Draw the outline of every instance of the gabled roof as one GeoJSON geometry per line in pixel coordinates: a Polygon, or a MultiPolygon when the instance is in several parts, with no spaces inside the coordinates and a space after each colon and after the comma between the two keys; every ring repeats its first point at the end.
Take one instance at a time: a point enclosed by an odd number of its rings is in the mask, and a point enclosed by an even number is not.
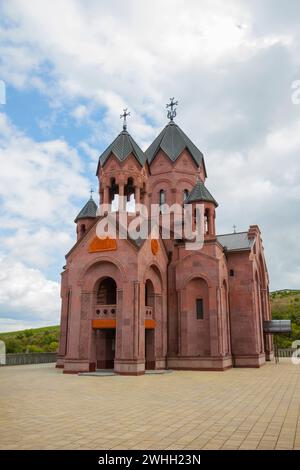
{"type": "Polygon", "coordinates": [[[78,220],[86,218],[94,218],[96,217],[97,207],[96,203],[94,201],[91,196],[91,198],[89,200],[81,210],[74,220],[74,221],[76,224],[78,220]]]}
{"type": "Polygon", "coordinates": [[[113,153],[118,160],[122,162],[132,153],[140,164],[142,167],[146,161],[146,157],[144,153],[128,132],[125,130],[123,130],[101,155],[100,155],[96,174],[98,174],[99,164],[104,165],[111,153],[113,153]]]}
{"type": "Polygon", "coordinates": [[[146,151],[146,155],[149,163],[151,163],[160,149],[164,151],[169,158],[174,162],[179,156],[186,147],[194,159],[194,160],[198,167],[202,163],[203,159],[203,154],[193,143],[177,124],[175,124],[172,120],[167,125],[156,138],[146,151]]]}
{"type": "Polygon", "coordinates": [[[200,201],[204,201],[213,202],[217,208],[218,204],[217,202],[205,186],[203,182],[199,179],[196,184],[191,191],[185,202],[188,203],[200,201]]]}
{"type": "Polygon", "coordinates": [[[242,232],[226,234],[222,235],[217,235],[217,239],[222,246],[228,250],[226,251],[231,251],[250,250],[252,247],[255,241],[255,239],[249,239],[248,236],[248,232],[246,231],[247,232],[242,232]]]}

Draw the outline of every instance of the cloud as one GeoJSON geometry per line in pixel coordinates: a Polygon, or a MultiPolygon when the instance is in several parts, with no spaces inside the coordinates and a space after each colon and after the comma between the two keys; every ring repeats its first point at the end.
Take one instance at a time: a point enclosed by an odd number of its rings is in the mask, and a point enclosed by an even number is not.
{"type": "MultiPolygon", "coordinates": [[[[8,318],[24,323],[26,319],[33,324],[48,321],[58,321],[59,299],[58,283],[46,277],[50,276],[57,281],[64,261],[64,255],[75,241],[75,226],[73,221],[80,208],[78,204],[88,197],[89,181],[82,173],[85,167],[78,154],[64,141],[60,140],[37,142],[15,127],[4,114],[0,114],[0,163],[1,167],[0,178],[1,249],[4,253],[0,269],[0,292],[1,310],[0,317],[8,318]]],[[[0,329],[5,326],[0,318],[0,329]]]]}
{"type": "Polygon", "coordinates": [[[57,324],[59,320],[60,305],[59,288],[59,283],[48,280],[39,270],[26,267],[22,263],[12,260],[5,256],[1,255],[0,262],[0,319],[1,331],[3,331],[5,326],[13,327],[18,330],[24,328],[24,324],[31,326],[38,325],[57,324]]]}

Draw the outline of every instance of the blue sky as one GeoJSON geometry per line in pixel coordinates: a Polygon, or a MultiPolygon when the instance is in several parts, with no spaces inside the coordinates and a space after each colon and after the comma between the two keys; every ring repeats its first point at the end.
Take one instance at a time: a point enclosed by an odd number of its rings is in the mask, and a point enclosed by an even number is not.
{"type": "Polygon", "coordinates": [[[300,191],[300,107],[291,100],[293,81],[300,80],[299,27],[300,6],[298,1],[256,0],[251,1],[183,0],[142,2],[135,0],[122,1],[38,0],[2,0],[0,8],[0,78],[6,85],[6,104],[0,104],[0,211],[1,217],[0,242],[0,331],[59,323],[59,281],[65,255],[75,240],[74,218],[89,196],[90,187],[98,188],[95,173],[98,156],[121,129],[120,113],[125,106],[131,111],[128,129],[142,148],[146,149],[166,122],[165,103],[174,95],[179,101],[177,122],[204,154],[208,173],[207,186],[218,201],[217,228],[219,233],[231,233],[234,223],[241,232],[255,222],[261,227],[272,288],[300,288],[299,213],[300,191]]]}

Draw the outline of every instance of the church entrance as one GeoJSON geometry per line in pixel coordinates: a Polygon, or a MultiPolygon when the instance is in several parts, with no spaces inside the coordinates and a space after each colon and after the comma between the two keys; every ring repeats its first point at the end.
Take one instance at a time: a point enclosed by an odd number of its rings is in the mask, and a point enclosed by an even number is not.
{"type": "Polygon", "coordinates": [[[145,369],[147,370],[151,370],[155,369],[155,343],[154,338],[155,330],[153,329],[145,329],[145,369]]]}
{"type": "Polygon", "coordinates": [[[115,349],[115,343],[116,329],[98,329],[97,332],[97,345],[96,349],[97,357],[97,369],[114,369],[115,349]]]}
{"type": "Polygon", "coordinates": [[[96,369],[114,369],[115,347],[116,331],[114,325],[116,321],[116,312],[117,308],[116,293],[117,286],[115,280],[110,277],[105,277],[100,280],[96,294],[96,315],[100,325],[97,333],[96,356],[97,358],[96,369]]]}

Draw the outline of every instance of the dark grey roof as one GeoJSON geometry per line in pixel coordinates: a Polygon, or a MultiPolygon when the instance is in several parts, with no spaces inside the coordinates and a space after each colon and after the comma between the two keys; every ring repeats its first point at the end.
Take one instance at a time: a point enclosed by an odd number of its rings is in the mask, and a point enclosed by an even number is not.
{"type": "Polygon", "coordinates": [[[144,153],[128,132],[124,129],[99,157],[99,161],[97,169],[98,174],[99,164],[104,165],[111,153],[115,155],[119,161],[123,161],[132,153],[140,164],[143,166],[146,161],[146,157],[144,153]]]}
{"type": "Polygon", "coordinates": [[[195,162],[199,167],[202,162],[203,158],[202,153],[193,143],[188,137],[181,129],[178,125],[171,121],[161,132],[145,152],[149,163],[151,163],[160,149],[163,150],[172,161],[176,161],[176,160],[185,148],[187,148],[191,154],[195,162]]]}
{"type": "Polygon", "coordinates": [[[76,223],[79,219],[88,218],[96,218],[97,206],[96,204],[92,198],[89,199],[89,200],[81,210],[77,216],[74,221],[76,223]]]}
{"type": "Polygon", "coordinates": [[[199,201],[204,201],[213,202],[217,208],[218,204],[217,202],[205,186],[203,182],[199,179],[196,184],[191,191],[185,202],[187,203],[199,201]]]}
{"type": "Polygon", "coordinates": [[[253,245],[255,240],[253,239],[249,239],[248,236],[248,232],[241,232],[237,233],[233,233],[221,235],[217,235],[217,239],[223,247],[227,249],[229,251],[250,250],[251,249],[253,245]]]}

